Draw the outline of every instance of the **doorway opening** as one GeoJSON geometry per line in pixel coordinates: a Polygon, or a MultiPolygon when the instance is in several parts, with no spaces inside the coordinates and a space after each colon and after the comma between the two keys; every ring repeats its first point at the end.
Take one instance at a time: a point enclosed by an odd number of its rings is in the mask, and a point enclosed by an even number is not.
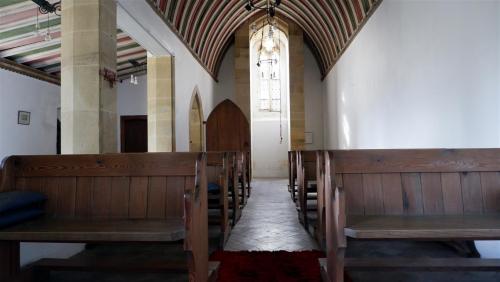
{"type": "Polygon", "coordinates": [[[197,90],[196,89],[192,96],[189,118],[189,152],[199,152],[203,151],[203,117],[201,101],[197,90]]]}
{"type": "Polygon", "coordinates": [[[121,153],[140,153],[148,151],[148,142],[147,119],[147,115],[136,115],[134,116],[121,116],[120,119],[121,127],[121,153]]]}

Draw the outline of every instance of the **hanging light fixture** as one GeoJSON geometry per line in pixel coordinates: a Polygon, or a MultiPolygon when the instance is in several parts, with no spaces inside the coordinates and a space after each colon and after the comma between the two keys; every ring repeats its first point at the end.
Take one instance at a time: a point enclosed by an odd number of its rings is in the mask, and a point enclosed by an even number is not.
{"type": "Polygon", "coordinates": [[[50,33],[50,15],[48,12],[47,17],[47,28],[44,38],[45,41],[49,41],[52,40],[52,37],[50,33]]]}
{"type": "Polygon", "coordinates": [[[37,35],[41,36],[39,19],[38,15],[41,14],[46,14],[47,16],[46,32],[44,34],[44,40],[47,41],[51,41],[52,37],[50,29],[50,14],[55,14],[53,15],[60,16],[61,14],[61,1],[60,1],[53,3],[53,4],[45,0],[32,0],[32,2],[33,2],[39,6],[37,11],[35,28],[37,35]]]}
{"type": "Polygon", "coordinates": [[[53,13],[57,15],[58,16],[60,16],[61,10],[61,1],[56,2],[52,4],[49,1],[45,0],[32,0],[32,2],[33,2],[39,6],[39,8],[38,9],[41,14],[46,14],[53,13]]]}

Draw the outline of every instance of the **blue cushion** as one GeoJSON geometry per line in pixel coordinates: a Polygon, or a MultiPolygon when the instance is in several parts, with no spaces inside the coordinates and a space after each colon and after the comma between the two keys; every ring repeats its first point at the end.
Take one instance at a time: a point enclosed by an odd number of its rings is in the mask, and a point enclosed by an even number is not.
{"type": "Polygon", "coordinates": [[[216,192],[220,191],[221,187],[218,184],[214,183],[208,183],[208,192],[216,192]]]}
{"type": "Polygon", "coordinates": [[[0,213],[2,213],[13,210],[34,205],[35,204],[44,202],[48,198],[43,194],[38,192],[22,191],[13,191],[9,192],[0,193],[0,213]]]}
{"type": "Polygon", "coordinates": [[[0,217],[0,228],[3,228],[12,225],[24,222],[25,221],[41,216],[44,212],[42,208],[29,208],[25,209],[17,210],[6,213],[1,214],[0,217]]]}

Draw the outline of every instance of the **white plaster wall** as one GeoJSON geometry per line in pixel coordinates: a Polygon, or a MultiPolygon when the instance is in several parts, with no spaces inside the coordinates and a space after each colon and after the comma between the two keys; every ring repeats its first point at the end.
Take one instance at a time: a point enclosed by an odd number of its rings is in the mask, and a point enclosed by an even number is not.
{"type": "MultiPolygon", "coordinates": [[[[341,148],[429,147],[495,147],[499,145],[498,110],[500,65],[499,60],[499,1],[400,1],[386,0],[379,8],[325,80],[325,88],[328,94],[325,112],[338,109],[338,119],[326,121],[329,135],[337,125],[339,129],[338,143],[341,148]]],[[[327,147],[334,147],[333,135],[325,137],[327,147]]]]}
{"type": "MultiPolygon", "coordinates": [[[[213,98],[213,102],[214,106],[218,105],[218,104],[226,99],[231,99],[234,103],[235,89],[235,76],[234,67],[235,69],[234,60],[234,44],[229,47],[221,63],[221,64],[218,76],[218,82],[215,87],[213,98]]],[[[210,113],[205,113],[207,118],[210,113]]]]}
{"type": "Polygon", "coordinates": [[[305,132],[313,132],[313,144],[306,144],[305,148],[308,150],[312,150],[323,149],[323,88],[321,78],[321,73],[316,61],[310,49],[305,44],[304,53],[304,87],[305,109],[305,132]]]}
{"type": "MultiPolygon", "coordinates": [[[[384,0],[379,8],[361,31],[324,81],[325,101],[325,148],[361,148],[496,147],[500,145],[500,1],[449,1],[445,0],[417,1],[384,0]]],[[[500,256],[500,246],[483,241],[478,246],[483,256],[500,256]]]]}
{"type": "Polygon", "coordinates": [[[118,151],[121,147],[121,131],[120,116],[141,115],[147,115],[147,75],[142,75],[137,77],[138,79],[138,85],[131,84],[128,80],[124,80],[120,83],[117,83],[117,112],[118,118],[117,135],[118,151]]]}
{"type": "MultiPolygon", "coordinates": [[[[0,160],[10,155],[45,154],[56,154],[57,129],[57,109],[60,105],[60,87],[55,85],[37,80],[12,72],[0,69],[0,160]],[[30,125],[17,125],[17,114],[19,110],[32,112],[30,125]]],[[[21,264],[24,265],[44,257],[64,258],[82,250],[83,244],[53,244],[21,243],[21,264]]]]}
{"type": "Polygon", "coordinates": [[[8,71],[0,69],[0,158],[16,154],[56,154],[57,126],[57,109],[60,103],[59,90],[59,86],[33,79],[29,77],[8,71]],[[17,124],[17,114],[19,110],[31,112],[31,124],[26,126],[17,124]]]}

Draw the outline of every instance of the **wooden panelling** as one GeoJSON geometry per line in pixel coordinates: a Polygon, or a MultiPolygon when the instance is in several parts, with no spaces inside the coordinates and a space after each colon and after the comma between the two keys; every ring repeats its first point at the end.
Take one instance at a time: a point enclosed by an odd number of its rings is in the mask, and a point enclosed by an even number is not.
{"type": "Polygon", "coordinates": [[[500,172],[482,172],[480,176],[481,180],[482,189],[484,204],[484,211],[487,213],[496,213],[496,214],[500,213],[500,172]]]}
{"type": "Polygon", "coordinates": [[[463,214],[463,202],[461,185],[459,173],[442,173],[441,176],[442,189],[443,193],[443,198],[444,212],[447,214],[454,215],[463,214]]]}
{"type": "Polygon", "coordinates": [[[479,214],[483,212],[483,198],[481,186],[481,180],[479,172],[462,172],[461,175],[462,192],[464,208],[464,214],[479,214]]]}
{"type": "Polygon", "coordinates": [[[15,175],[18,177],[54,176],[52,177],[71,176],[104,176],[108,177],[113,176],[160,176],[164,175],[179,176],[194,175],[195,171],[195,165],[192,161],[192,153],[178,153],[174,154],[166,153],[155,153],[141,154],[112,154],[90,155],[65,155],[65,158],[61,158],[57,155],[43,156],[15,156],[11,157],[5,162],[12,162],[16,170],[15,175]]]}
{"type": "Polygon", "coordinates": [[[183,203],[182,203],[184,195],[185,179],[184,177],[167,177],[167,198],[168,202],[166,205],[166,216],[182,217],[184,212],[183,209],[183,203]],[[179,199],[176,201],[172,201],[168,199],[179,199]]]}
{"type": "Polygon", "coordinates": [[[61,216],[67,216],[72,217],[75,215],[76,203],[76,198],[77,186],[76,177],[60,177],[59,180],[57,202],[56,213],[61,216]]]}
{"type": "Polygon", "coordinates": [[[384,208],[384,213],[388,215],[402,214],[403,210],[402,182],[400,173],[387,173],[382,175],[382,180],[384,208]]]}
{"type": "Polygon", "coordinates": [[[363,178],[363,174],[344,174],[342,180],[345,193],[347,210],[347,214],[356,214],[363,215],[365,212],[364,205],[363,178]]]}
{"type": "Polygon", "coordinates": [[[422,191],[421,185],[420,174],[416,173],[402,173],[401,178],[402,176],[403,200],[403,207],[404,213],[412,215],[416,215],[423,214],[422,191]]]}
{"type": "Polygon", "coordinates": [[[441,179],[441,173],[422,173],[421,176],[422,193],[423,205],[424,213],[429,215],[438,214],[443,214],[444,210],[443,197],[441,179]]]}
{"type": "Polygon", "coordinates": [[[500,153],[499,149],[481,149],[445,150],[433,149],[431,150],[361,150],[345,151],[335,150],[329,152],[336,164],[330,173],[335,173],[337,181],[336,185],[345,189],[348,215],[397,215],[401,214],[414,215],[427,215],[496,214],[500,213],[500,172],[496,171],[498,162],[490,154],[500,153]],[[390,173],[377,173],[380,171],[395,171],[390,173]],[[361,173],[352,173],[354,170],[361,173]],[[387,168],[382,167],[387,164],[387,168]]]}
{"type": "Polygon", "coordinates": [[[384,214],[384,206],[382,184],[382,179],[380,174],[363,174],[363,184],[364,206],[366,215],[379,214],[384,214]]]}
{"type": "Polygon", "coordinates": [[[336,150],[332,151],[335,158],[335,166],[337,171],[343,173],[373,173],[406,172],[446,172],[469,171],[500,171],[500,158],[496,157],[500,154],[500,149],[401,149],[397,150],[336,150]]]}
{"type": "Polygon", "coordinates": [[[148,195],[148,177],[131,177],[130,182],[130,191],[129,218],[137,218],[139,219],[147,217],[148,195]]]}
{"type": "Polygon", "coordinates": [[[130,198],[129,200],[130,192],[130,177],[113,177],[111,187],[112,185],[111,194],[111,199],[112,197],[110,214],[111,218],[127,218],[128,216],[130,198]]]}
{"type": "Polygon", "coordinates": [[[90,217],[92,214],[92,197],[93,177],[77,177],[77,183],[75,207],[76,211],[75,213],[77,217],[90,217]]]}
{"type": "Polygon", "coordinates": [[[166,204],[165,200],[167,195],[167,191],[166,178],[164,177],[152,177],[149,179],[148,198],[148,210],[147,214],[148,218],[164,218],[166,213],[166,204]]]}
{"type": "Polygon", "coordinates": [[[112,186],[111,188],[112,181],[112,177],[94,177],[93,184],[91,192],[92,196],[92,217],[101,218],[108,218],[110,215],[110,210],[109,208],[111,204],[112,196],[112,186]]]}

